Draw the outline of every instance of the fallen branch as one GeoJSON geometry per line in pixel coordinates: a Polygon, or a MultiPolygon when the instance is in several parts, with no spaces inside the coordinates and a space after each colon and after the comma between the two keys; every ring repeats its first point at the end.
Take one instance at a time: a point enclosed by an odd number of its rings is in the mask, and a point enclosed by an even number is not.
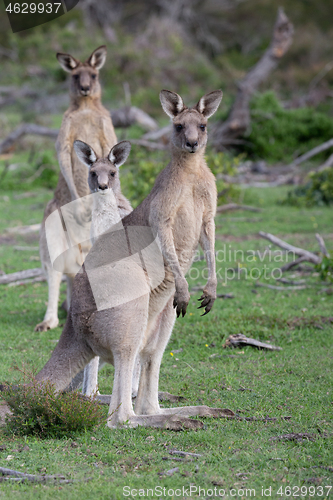
{"type": "MultiPolygon", "coordinates": [[[[15,470],[0,467],[0,474],[3,476],[13,476],[8,478],[4,478],[7,480],[16,480],[25,481],[38,482],[55,481],[67,484],[72,482],[71,480],[65,479],[65,476],[60,475],[56,476],[48,475],[36,475],[23,473],[15,470]]],[[[1,477],[0,480],[1,482],[1,477]]]]}
{"type": "Polygon", "coordinates": [[[327,168],[332,167],[333,165],[333,154],[331,154],[323,164],[315,169],[314,172],[321,172],[327,168]]]}
{"type": "Polygon", "coordinates": [[[263,210],[261,209],[256,207],[245,205],[241,205],[234,203],[230,203],[228,204],[222,205],[217,207],[217,213],[221,213],[234,210],[242,210],[254,212],[260,212],[263,210]]]}
{"type": "Polygon", "coordinates": [[[31,98],[35,98],[39,96],[39,91],[35,90],[25,87],[20,88],[14,87],[0,87],[0,94],[6,94],[6,97],[0,97],[0,107],[13,104],[19,99],[28,97],[31,98]]]}
{"type": "Polygon", "coordinates": [[[13,246],[14,250],[19,251],[30,251],[34,252],[39,251],[39,247],[20,246],[13,246]]]}
{"type": "Polygon", "coordinates": [[[296,286],[303,286],[301,285],[305,284],[305,280],[301,280],[297,281],[291,280],[284,278],[277,278],[276,281],[277,281],[284,284],[296,286]]]}
{"type": "Polygon", "coordinates": [[[139,124],[140,125],[147,130],[157,130],[158,126],[157,122],[144,111],[134,106],[128,106],[113,110],[110,112],[112,120],[114,127],[119,128],[127,128],[135,124],[139,124]]]}
{"type": "MultiPolygon", "coordinates": [[[[157,122],[141,109],[131,106],[133,107],[126,107],[111,111],[111,115],[114,127],[119,128],[127,128],[134,124],[138,124],[148,130],[156,130],[158,127],[157,122]]],[[[17,141],[26,135],[34,135],[48,137],[55,140],[58,136],[59,130],[46,127],[31,123],[26,123],[21,125],[9,134],[0,144],[0,154],[7,152],[12,148],[17,141]]]]}
{"type": "Polygon", "coordinates": [[[170,124],[168,125],[155,131],[148,132],[142,136],[142,139],[147,140],[159,140],[163,138],[167,138],[171,135],[172,129],[172,125],[170,124]]]}
{"type": "Polygon", "coordinates": [[[40,223],[26,226],[19,226],[11,228],[8,228],[4,231],[11,234],[27,235],[28,234],[39,232],[41,228],[41,224],[40,223]]]}
{"type": "Polygon", "coordinates": [[[31,269],[23,271],[7,274],[0,276],[0,284],[6,284],[18,281],[18,280],[22,280],[39,277],[39,276],[43,276],[43,272],[41,268],[33,268],[35,269],[31,269]]]}
{"type": "Polygon", "coordinates": [[[284,286],[284,287],[267,284],[256,282],[255,285],[255,287],[262,287],[274,290],[282,291],[289,290],[300,290],[308,288],[306,285],[294,286],[284,286]]]}
{"type": "Polygon", "coordinates": [[[234,143],[237,138],[245,133],[249,126],[250,122],[250,114],[249,105],[250,99],[259,86],[277,66],[281,59],[287,51],[291,44],[293,35],[293,26],[281,8],[279,8],[271,43],[259,61],[247,74],[243,80],[238,86],[238,92],[234,103],[228,118],[225,122],[216,126],[213,132],[213,143],[216,148],[222,150],[224,145],[234,143]]]}
{"type": "Polygon", "coordinates": [[[329,258],[330,256],[330,255],[327,250],[326,247],[324,240],[320,234],[316,233],[316,238],[319,244],[320,250],[323,255],[329,258]]]}
{"type": "Polygon", "coordinates": [[[217,296],[215,297],[220,298],[227,299],[231,299],[235,298],[234,295],[226,293],[227,294],[217,294],[217,296]]]}
{"type": "Polygon", "coordinates": [[[160,475],[164,475],[163,474],[168,476],[172,476],[173,474],[178,473],[180,469],[178,468],[180,467],[177,467],[173,468],[163,473],[160,473],[160,475]]]}
{"type": "Polygon", "coordinates": [[[2,154],[9,151],[19,139],[26,135],[36,135],[48,137],[56,139],[58,135],[58,129],[52,129],[38,125],[34,124],[23,124],[9,134],[6,139],[3,140],[0,144],[0,154],[2,154]]]}
{"type": "MultiPolygon", "coordinates": [[[[12,282],[8,284],[8,287],[20,286],[28,284],[47,281],[47,280],[46,276],[43,275],[38,277],[29,279],[19,280],[12,282]]],[[[64,274],[61,279],[62,282],[66,281],[66,277],[64,274]]]]}
{"type": "Polygon", "coordinates": [[[163,144],[146,140],[140,139],[132,139],[129,141],[133,144],[139,145],[145,147],[152,149],[159,150],[165,150],[169,149],[168,146],[163,144]]]}
{"type": "Polygon", "coordinates": [[[295,166],[299,165],[303,162],[320,153],[331,147],[333,147],[333,138],[316,147],[304,154],[297,158],[292,162],[291,166],[295,166]]]}
{"type": "Polygon", "coordinates": [[[269,438],[270,441],[295,441],[299,442],[308,441],[314,441],[316,437],[312,434],[306,433],[289,433],[291,434],[287,434],[269,438]]]}
{"type": "Polygon", "coordinates": [[[198,457],[196,458],[201,457],[203,456],[200,454],[189,452],[182,451],[176,450],[170,450],[169,453],[171,455],[177,455],[187,457],[185,456],[198,457]]]}
{"type": "Polygon", "coordinates": [[[305,257],[307,261],[317,264],[321,262],[321,258],[313,253],[298,247],[291,245],[277,237],[271,234],[260,231],[259,235],[264,238],[276,245],[292,253],[301,257],[305,257]]]}
{"type": "Polygon", "coordinates": [[[287,263],[280,268],[282,273],[283,272],[288,271],[299,264],[305,261],[307,261],[307,258],[305,257],[299,257],[299,258],[291,262],[287,263]]]}
{"type": "Polygon", "coordinates": [[[226,340],[225,344],[223,346],[224,348],[233,347],[238,347],[249,346],[261,349],[272,350],[270,351],[276,350],[280,351],[283,348],[269,344],[261,342],[255,339],[249,338],[242,334],[235,334],[229,336],[226,340]]]}

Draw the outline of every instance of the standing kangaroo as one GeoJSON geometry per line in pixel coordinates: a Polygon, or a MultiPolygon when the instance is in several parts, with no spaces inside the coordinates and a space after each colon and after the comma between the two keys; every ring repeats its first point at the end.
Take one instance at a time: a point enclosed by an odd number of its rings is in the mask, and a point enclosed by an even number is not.
{"type": "MultiPolygon", "coordinates": [[[[87,165],[89,170],[88,177],[88,184],[93,197],[91,220],[90,235],[91,243],[94,244],[98,237],[109,229],[132,211],[133,209],[130,203],[121,192],[119,176],[119,167],[126,161],[131,149],[131,144],[127,141],[123,141],[115,145],[111,150],[106,159],[97,162],[97,156],[94,150],[81,141],[77,140],[74,143],[74,149],[79,159],[86,165],[86,160],[87,154],[91,154],[90,163],[87,165]]],[[[85,395],[90,396],[98,392],[98,372],[100,361],[97,355],[85,366],[84,371],[82,391],[85,395]]],[[[134,377],[136,386],[136,377],[134,377]]]]}
{"type": "MultiPolygon", "coordinates": [[[[67,276],[67,305],[69,309],[73,278],[82,264],[82,258],[79,251],[73,251],[55,270],[52,265],[48,249],[45,221],[50,214],[73,201],[89,194],[86,169],[78,159],[73,149],[73,143],[77,139],[89,142],[100,157],[106,157],[111,148],[117,141],[109,112],[103,106],[101,102],[101,89],[99,81],[99,71],[104,64],[106,57],[106,46],[101,46],[94,51],[86,62],[82,63],[70,55],[58,53],[57,58],[62,68],[71,74],[70,99],[70,105],[64,116],[56,144],[56,148],[60,169],[59,179],[53,198],[46,207],[40,237],[40,252],[42,267],[47,277],[48,285],[48,305],[44,320],[35,327],[35,331],[44,331],[54,328],[58,325],[58,305],[60,284],[64,272],[67,276]]],[[[89,197],[81,202],[77,202],[75,216],[77,226],[81,225],[83,233],[87,228],[89,236],[90,216],[90,210],[89,197]]],[[[65,232],[74,246],[79,236],[67,227],[65,232]]],[[[87,252],[90,247],[88,239],[84,238],[86,246],[83,250],[87,252]]],[[[64,238],[64,251],[66,248],[66,239],[64,238]]],[[[60,238],[56,233],[53,238],[60,238]]]]}
{"type": "MultiPolygon", "coordinates": [[[[173,119],[173,128],[170,163],[159,175],[150,194],[137,208],[121,221],[122,228],[114,226],[110,231],[100,236],[87,256],[81,271],[75,277],[70,311],[60,339],[50,359],[37,375],[39,381],[47,380],[54,384],[57,391],[63,390],[72,378],[96,355],[115,366],[114,381],[107,426],[114,427],[120,425],[166,427],[174,429],[203,427],[201,422],[187,418],[196,415],[218,417],[234,415],[232,411],[199,406],[160,409],[158,398],[158,386],[160,366],[164,350],[170,337],[176,316],[185,315],[190,296],[185,275],[190,267],[199,242],[204,250],[209,270],[208,281],[200,299],[206,315],[211,309],[216,297],[216,281],[214,251],[215,228],[214,221],[217,195],[214,177],[205,162],[204,153],[207,140],[206,121],[217,109],[222,98],[222,91],[216,91],[203,96],[194,108],[187,108],[178,94],[163,89],[160,95],[162,108],[173,119]],[[143,259],[144,251],[156,238],[162,255],[163,276],[157,286],[152,286],[151,269],[160,274],[154,260],[143,259]],[[134,412],[131,399],[132,379],[136,358],[140,356],[141,370],[139,388],[134,412]],[[141,236],[146,230],[151,232],[151,239],[141,236]]],[[[94,158],[92,150],[85,145],[81,156],[89,166],[94,158]]]]}

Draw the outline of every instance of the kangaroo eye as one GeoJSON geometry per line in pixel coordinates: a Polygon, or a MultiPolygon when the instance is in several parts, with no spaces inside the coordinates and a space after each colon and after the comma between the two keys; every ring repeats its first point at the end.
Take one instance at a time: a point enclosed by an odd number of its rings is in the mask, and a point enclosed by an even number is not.
{"type": "Polygon", "coordinates": [[[72,76],[75,78],[73,79],[78,80],[79,79],[79,75],[77,74],[76,74],[72,76]]]}
{"type": "Polygon", "coordinates": [[[93,80],[96,79],[96,75],[95,74],[91,74],[93,75],[91,76],[93,80]]]}
{"type": "Polygon", "coordinates": [[[115,175],[115,172],[111,172],[110,175],[112,177],[116,176],[115,175]]]}
{"type": "Polygon", "coordinates": [[[179,124],[175,126],[176,131],[179,132],[182,130],[183,126],[180,124],[179,124]]]}
{"type": "Polygon", "coordinates": [[[91,172],[91,175],[93,178],[96,177],[96,173],[95,172],[91,172]]]}
{"type": "Polygon", "coordinates": [[[203,131],[205,131],[206,127],[205,125],[200,125],[200,129],[203,131]]]}

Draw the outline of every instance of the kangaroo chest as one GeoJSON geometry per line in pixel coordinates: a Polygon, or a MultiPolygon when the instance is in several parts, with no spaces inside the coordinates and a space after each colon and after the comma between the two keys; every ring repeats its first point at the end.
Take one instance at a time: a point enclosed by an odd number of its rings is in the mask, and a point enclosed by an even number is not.
{"type": "Polygon", "coordinates": [[[176,251],[180,265],[184,272],[188,270],[191,264],[200,239],[200,235],[205,221],[214,217],[216,206],[216,194],[215,182],[203,181],[199,180],[191,186],[184,187],[181,198],[174,215],[173,226],[173,238],[176,251]]]}

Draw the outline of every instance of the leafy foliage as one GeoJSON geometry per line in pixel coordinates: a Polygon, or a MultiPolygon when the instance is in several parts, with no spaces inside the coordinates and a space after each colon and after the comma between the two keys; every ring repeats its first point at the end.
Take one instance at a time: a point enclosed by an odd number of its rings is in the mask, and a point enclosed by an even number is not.
{"type": "Polygon", "coordinates": [[[83,399],[82,395],[78,392],[74,392],[61,394],[57,394],[53,385],[50,382],[40,383],[34,380],[31,385],[22,385],[15,387],[10,386],[3,392],[2,396],[12,411],[12,415],[6,417],[6,429],[7,433],[18,435],[36,435],[43,438],[60,438],[64,436],[69,436],[81,431],[91,429],[105,420],[105,413],[95,399],[83,399]]]}
{"type": "Polygon", "coordinates": [[[333,168],[328,168],[320,172],[310,173],[308,182],[302,186],[298,186],[292,191],[288,192],[287,197],[281,203],[283,204],[297,206],[305,206],[309,207],[314,206],[322,206],[326,205],[328,206],[333,203],[333,168]]]}
{"type": "Polygon", "coordinates": [[[240,194],[240,188],[234,184],[226,181],[224,176],[235,176],[237,173],[237,168],[242,158],[242,156],[233,157],[231,154],[222,152],[216,153],[210,150],[206,156],[207,164],[215,176],[217,185],[219,203],[225,203],[239,198],[240,194]]]}
{"type": "Polygon", "coordinates": [[[328,281],[333,283],[333,258],[325,256],[323,256],[321,263],[317,264],[315,267],[316,271],[319,272],[320,278],[324,281],[328,281]]]}
{"type": "Polygon", "coordinates": [[[321,112],[315,111],[310,108],[284,109],[273,91],[269,91],[258,95],[252,100],[251,107],[251,131],[247,138],[252,145],[244,147],[252,156],[263,158],[269,162],[291,162],[294,154],[300,155],[333,137],[333,121],[329,116],[321,112]]]}

